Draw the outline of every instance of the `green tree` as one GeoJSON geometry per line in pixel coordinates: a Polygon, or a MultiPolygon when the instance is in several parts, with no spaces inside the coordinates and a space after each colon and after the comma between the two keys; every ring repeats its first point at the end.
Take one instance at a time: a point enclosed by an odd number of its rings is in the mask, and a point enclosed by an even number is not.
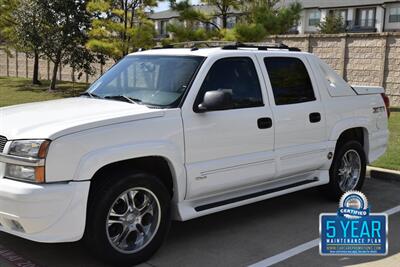
{"type": "Polygon", "coordinates": [[[229,16],[242,7],[245,1],[241,0],[201,0],[202,3],[207,4],[210,8],[207,13],[192,5],[190,0],[177,1],[175,0],[170,0],[170,5],[171,9],[179,12],[179,17],[180,23],[175,23],[168,26],[168,31],[172,33],[174,41],[201,41],[213,39],[231,39],[231,32],[227,28],[229,16]],[[199,23],[210,26],[207,29],[198,27],[199,23]],[[221,19],[223,25],[220,25],[215,21],[215,17],[221,19]]]}
{"type": "Polygon", "coordinates": [[[267,34],[265,28],[260,24],[256,24],[252,23],[254,24],[238,24],[235,26],[234,33],[236,40],[240,42],[259,42],[263,40],[267,34]]]}
{"type": "Polygon", "coordinates": [[[40,84],[39,77],[39,58],[40,58],[43,41],[43,36],[41,36],[40,31],[41,31],[40,26],[42,25],[39,7],[35,1],[31,0],[20,0],[20,3],[14,14],[15,21],[16,23],[14,27],[15,37],[15,42],[21,49],[34,58],[33,74],[32,83],[35,84],[40,84]]]}
{"type": "Polygon", "coordinates": [[[207,31],[206,29],[202,28],[198,28],[191,26],[186,26],[181,23],[174,23],[167,25],[167,31],[173,33],[173,41],[177,42],[196,41],[201,41],[208,40],[216,38],[217,40],[219,37],[219,32],[216,30],[211,30],[207,31]]]}
{"type": "MultiPolygon", "coordinates": [[[[260,41],[270,34],[280,34],[288,32],[296,23],[300,18],[300,14],[302,10],[302,6],[297,1],[285,6],[281,0],[252,0],[248,1],[238,0],[202,0],[202,2],[207,4],[214,8],[215,11],[208,14],[200,11],[191,5],[189,0],[180,1],[170,0],[171,8],[180,13],[180,19],[189,22],[193,21],[211,24],[220,32],[219,36],[226,40],[231,40],[233,34],[237,40],[245,42],[253,42],[260,41]],[[241,10],[244,19],[236,25],[233,31],[227,30],[228,19],[233,13],[241,10]],[[222,22],[222,27],[212,22],[215,17],[221,18],[222,22]]],[[[193,32],[193,28],[191,24],[187,24],[186,29],[193,32]]],[[[182,35],[182,32],[177,33],[182,35]]]]}
{"type": "Polygon", "coordinates": [[[155,32],[153,23],[147,17],[145,13],[148,9],[157,5],[157,1],[153,0],[89,0],[87,9],[92,14],[92,27],[89,32],[90,39],[87,44],[88,48],[102,57],[113,58],[116,62],[130,53],[135,51],[140,48],[146,48],[154,45],[154,41],[155,32]]]}
{"type": "Polygon", "coordinates": [[[345,32],[345,24],[344,24],[342,16],[339,14],[330,13],[324,20],[319,23],[318,28],[319,28],[321,33],[326,34],[334,34],[341,33],[345,32]]]}
{"type": "Polygon", "coordinates": [[[38,6],[35,0],[0,0],[0,38],[6,41],[7,46],[10,46],[20,51],[26,52],[28,56],[33,57],[34,61],[32,83],[35,84],[40,84],[39,77],[39,63],[40,51],[42,43],[42,38],[39,33],[40,32],[41,18],[38,14],[38,6]]]}
{"type": "Polygon", "coordinates": [[[205,13],[197,9],[192,5],[190,0],[185,0],[177,2],[176,0],[170,0],[170,6],[172,10],[179,12],[179,19],[182,23],[184,20],[188,24],[186,27],[189,31],[191,26],[192,27],[196,25],[195,24],[199,22],[201,23],[213,25],[216,29],[220,29],[219,25],[212,21],[214,15],[205,13]]]}
{"type": "Polygon", "coordinates": [[[15,20],[13,16],[13,12],[18,8],[19,2],[18,0],[0,0],[0,40],[7,43],[8,44],[13,34],[12,32],[13,28],[16,25],[15,20]]]}
{"type": "Polygon", "coordinates": [[[181,20],[190,21],[195,21],[212,25],[218,30],[227,28],[228,20],[229,16],[236,10],[239,10],[244,5],[245,1],[241,0],[201,0],[201,2],[208,5],[213,8],[212,12],[206,13],[201,11],[192,5],[190,0],[177,1],[175,0],[170,0],[170,5],[172,9],[179,12],[181,20]],[[220,18],[222,22],[222,25],[218,25],[212,20],[215,18],[220,18]]]}
{"type": "Polygon", "coordinates": [[[248,23],[252,23],[261,25],[264,27],[266,34],[282,34],[288,32],[297,22],[300,18],[300,16],[302,9],[302,5],[297,2],[290,3],[289,5],[285,6],[282,1],[278,0],[252,0],[250,4],[248,5],[247,16],[246,16],[248,23]]]}
{"type": "Polygon", "coordinates": [[[237,0],[202,0],[202,2],[207,4],[216,8],[216,10],[213,15],[222,19],[222,28],[225,29],[227,28],[228,20],[229,16],[236,10],[238,10],[242,8],[246,2],[247,1],[237,0]]]}
{"type": "Polygon", "coordinates": [[[49,89],[50,91],[55,90],[58,69],[61,64],[68,64],[75,70],[80,71],[84,71],[88,73],[92,72],[91,64],[94,59],[90,52],[86,49],[85,45],[87,41],[87,32],[90,26],[90,15],[86,10],[86,0],[36,0],[38,7],[38,13],[37,15],[41,17],[40,34],[42,38],[42,46],[41,50],[46,57],[53,62],[54,65],[52,73],[52,77],[49,89]]]}

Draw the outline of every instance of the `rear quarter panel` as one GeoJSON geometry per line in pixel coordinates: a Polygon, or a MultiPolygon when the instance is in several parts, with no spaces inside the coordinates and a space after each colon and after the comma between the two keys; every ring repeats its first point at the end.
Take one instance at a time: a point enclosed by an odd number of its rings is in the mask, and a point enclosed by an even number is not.
{"type": "Polygon", "coordinates": [[[384,107],[385,105],[380,94],[357,95],[357,94],[338,96],[333,97],[329,93],[329,84],[325,79],[324,75],[318,67],[318,58],[311,55],[307,58],[311,63],[314,74],[317,78],[318,82],[318,86],[325,110],[325,114],[327,122],[327,134],[330,144],[335,144],[342,133],[346,130],[360,127],[364,129],[364,147],[369,164],[374,161],[385,153],[388,140],[388,120],[386,112],[380,112],[374,113],[374,108],[379,107],[384,107]]]}

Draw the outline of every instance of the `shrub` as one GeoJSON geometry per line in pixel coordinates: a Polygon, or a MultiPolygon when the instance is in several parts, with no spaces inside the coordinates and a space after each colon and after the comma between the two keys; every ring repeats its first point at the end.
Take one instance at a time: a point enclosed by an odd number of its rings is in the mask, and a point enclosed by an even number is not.
{"type": "Polygon", "coordinates": [[[263,25],[257,24],[237,24],[235,28],[235,33],[236,39],[240,42],[257,42],[261,41],[266,37],[267,33],[263,25]]]}
{"type": "Polygon", "coordinates": [[[342,16],[333,14],[329,14],[325,19],[324,21],[320,22],[318,26],[320,30],[321,33],[328,34],[334,34],[341,33],[345,32],[345,27],[342,16]]]}

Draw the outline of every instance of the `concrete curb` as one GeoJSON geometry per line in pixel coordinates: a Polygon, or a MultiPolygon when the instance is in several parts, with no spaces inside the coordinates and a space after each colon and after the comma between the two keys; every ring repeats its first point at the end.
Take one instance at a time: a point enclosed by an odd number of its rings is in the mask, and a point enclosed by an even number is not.
{"type": "Polygon", "coordinates": [[[396,171],[392,170],[368,166],[367,169],[367,176],[377,179],[392,181],[400,182],[400,171],[396,171]]]}

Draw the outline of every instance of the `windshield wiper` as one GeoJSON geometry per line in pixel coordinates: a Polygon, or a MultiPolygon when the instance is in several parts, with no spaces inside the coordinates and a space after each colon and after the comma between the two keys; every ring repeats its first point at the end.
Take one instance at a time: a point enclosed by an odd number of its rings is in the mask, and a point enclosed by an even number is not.
{"type": "Polygon", "coordinates": [[[89,96],[91,98],[103,98],[95,94],[88,92],[84,92],[79,95],[81,96],[89,96]]]}
{"type": "Polygon", "coordinates": [[[117,95],[115,96],[106,96],[103,98],[107,99],[123,101],[135,104],[141,104],[142,102],[142,100],[130,97],[123,95],[117,95]]]}

